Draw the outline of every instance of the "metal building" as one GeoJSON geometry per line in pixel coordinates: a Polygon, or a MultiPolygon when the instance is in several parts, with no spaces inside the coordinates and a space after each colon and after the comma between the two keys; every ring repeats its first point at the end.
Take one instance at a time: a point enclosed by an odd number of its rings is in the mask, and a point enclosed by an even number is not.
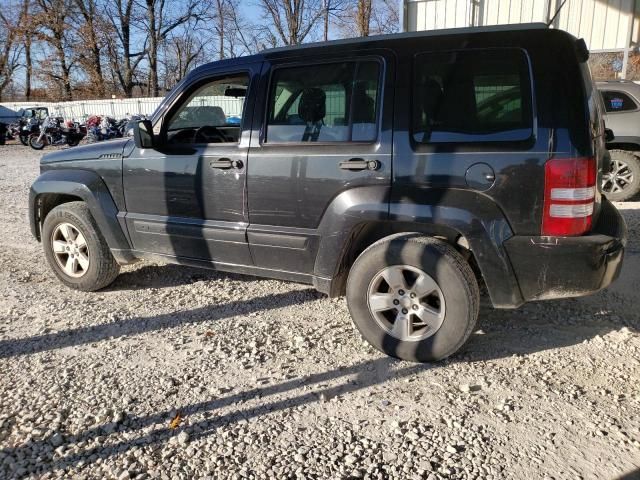
{"type": "Polygon", "coordinates": [[[563,5],[563,0],[403,0],[403,26],[405,31],[415,31],[474,26],[536,22],[551,22],[551,26],[568,31],[577,37],[584,38],[592,52],[623,52],[623,62],[621,75],[624,79],[630,50],[637,49],[640,43],[640,0],[566,0],[563,5]]]}

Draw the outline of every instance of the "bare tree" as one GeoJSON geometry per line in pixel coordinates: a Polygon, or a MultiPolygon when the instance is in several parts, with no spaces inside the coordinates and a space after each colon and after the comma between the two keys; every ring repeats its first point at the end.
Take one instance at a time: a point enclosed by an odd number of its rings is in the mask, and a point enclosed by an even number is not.
{"type": "Polygon", "coordinates": [[[43,41],[51,47],[53,55],[41,63],[41,74],[60,88],[63,100],[72,100],[73,94],[71,80],[71,71],[75,61],[67,54],[73,51],[71,38],[70,17],[73,11],[73,4],[71,0],[36,0],[37,9],[36,16],[36,34],[39,40],[43,41]]]}
{"type": "Polygon", "coordinates": [[[107,17],[110,23],[110,27],[106,32],[106,48],[109,59],[110,67],[113,76],[116,77],[126,97],[132,97],[134,87],[140,83],[136,79],[139,67],[145,57],[147,49],[147,42],[146,37],[143,45],[134,50],[132,46],[132,25],[138,20],[139,15],[133,0],[107,0],[107,17]]]}
{"type": "Polygon", "coordinates": [[[23,56],[24,56],[25,79],[24,88],[24,95],[26,100],[30,100],[31,96],[33,70],[32,53],[32,47],[34,24],[34,18],[30,15],[31,11],[32,0],[22,0],[22,18],[19,24],[19,39],[23,42],[24,50],[23,56]]]}
{"type": "Polygon", "coordinates": [[[229,20],[227,24],[231,26],[231,29],[227,28],[227,43],[229,56],[234,57],[242,55],[247,55],[256,53],[259,49],[262,42],[260,36],[260,30],[249,22],[238,13],[238,2],[233,2],[228,10],[229,20]]]}
{"type": "Polygon", "coordinates": [[[100,97],[104,96],[106,92],[105,80],[102,71],[102,54],[103,46],[101,41],[102,37],[102,32],[105,20],[99,11],[99,6],[97,0],[73,0],[80,14],[77,21],[77,32],[80,40],[79,45],[81,47],[76,49],[80,64],[87,73],[91,88],[95,94],[100,97]]]}
{"type": "Polygon", "coordinates": [[[20,27],[26,15],[25,5],[24,3],[16,16],[15,10],[8,9],[0,10],[0,101],[2,98],[2,94],[5,89],[12,82],[14,73],[20,67],[20,57],[22,48],[19,43],[20,33],[20,27]]]}
{"type": "Polygon", "coordinates": [[[149,81],[150,94],[154,96],[159,96],[158,67],[158,57],[159,49],[162,44],[175,29],[193,20],[197,21],[201,16],[198,0],[189,0],[178,6],[181,13],[177,13],[176,9],[171,7],[166,0],[144,0],[145,13],[144,22],[144,27],[149,40],[149,47],[147,51],[147,56],[149,64],[149,81]]]}
{"type": "Polygon", "coordinates": [[[176,35],[167,39],[162,57],[162,62],[164,69],[163,84],[165,89],[173,88],[183,77],[203,59],[204,44],[196,39],[194,35],[176,35]]]}
{"type": "Polygon", "coordinates": [[[370,22],[370,26],[373,34],[382,34],[397,33],[400,29],[400,18],[399,3],[395,0],[376,0],[373,5],[370,22]]]}
{"type": "Polygon", "coordinates": [[[349,4],[342,15],[337,19],[338,28],[344,36],[350,37],[354,36],[359,37],[398,32],[400,26],[398,1],[394,0],[348,0],[349,4]]]}
{"type": "Polygon", "coordinates": [[[372,9],[372,0],[357,0],[357,4],[354,18],[358,36],[365,37],[369,36],[370,32],[370,28],[372,9]]]}
{"type": "Polygon", "coordinates": [[[326,42],[329,38],[330,25],[334,19],[335,20],[339,21],[348,7],[348,0],[323,0],[322,12],[324,24],[323,27],[323,38],[326,42]]]}
{"type": "Polygon", "coordinates": [[[317,25],[318,20],[323,16],[323,10],[321,0],[259,0],[259,4],[265,13],[271,19],[277,35],[273,35],[286,45],[294,45],[302,43],[309,35],[317,25]]]}

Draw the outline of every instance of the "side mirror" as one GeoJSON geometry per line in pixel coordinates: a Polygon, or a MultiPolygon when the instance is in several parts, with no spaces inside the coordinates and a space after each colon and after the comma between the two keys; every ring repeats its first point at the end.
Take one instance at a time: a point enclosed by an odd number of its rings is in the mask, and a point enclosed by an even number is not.
{"type": "Polygon", "coordinates": [[[134,124],[133,129],[133,135],[135,144],[137,148],[153,148],[155,143],[154,139],[153,127],[150,120],[140,120],[134,124]]]}
{"type": "Polygon", "coordinates": [[[605,141],[608,142],[612,142],[615,138],[614,132],[610,129],[609,128],[605,128],[605,141]]]}

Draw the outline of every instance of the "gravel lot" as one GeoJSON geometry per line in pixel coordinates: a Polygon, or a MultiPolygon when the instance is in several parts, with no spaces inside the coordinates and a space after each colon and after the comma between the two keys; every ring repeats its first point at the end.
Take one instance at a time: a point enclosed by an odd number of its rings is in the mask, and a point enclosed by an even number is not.
{"type": "Polygon", "coordinates": [[[640,270],[640,202],[619,204],[628,223],[631,239],[622,278],[609,290],[588,298],[529,304],[516,311],[494,311],[484,304],[477,330],[460,355],[435,365],[418,365],[387,358],[365,345],[351,325],[344,299],[330,300],[306,286],[174,266],[142,263],[126,268],[113,286],[98,293],[81,293],[62,287],[47,268],[39,245],[30,235],[27,219],[27,189],[38,173],[38,153],[20,145],[0,147],[0,429],[0,478],[311,478],[345,479],[349,478],[608,479],[640,477],[640,314],[636,302],[640,270]]]}

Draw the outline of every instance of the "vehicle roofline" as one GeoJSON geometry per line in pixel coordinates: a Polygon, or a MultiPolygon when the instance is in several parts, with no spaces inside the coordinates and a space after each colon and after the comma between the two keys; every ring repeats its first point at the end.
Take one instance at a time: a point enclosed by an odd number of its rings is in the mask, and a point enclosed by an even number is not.
{"type": "Polygon", "coordinates": [[[266,49],[261,52],[264,56],[273,53],[290,52],[324,46],[332,47],[337,46],[357,45],[362,44],[397,40],[423,38],[454,35],[459,35],[480,33],[503,32],[538,30],[551,30],[545,23],[537,22],[535,23],[529,23],[504,25],[464,27],[441,29],[426,31],[404,32],[392,34],[386,34],[354,38],[325,41],[312,42],[298,45],[278,47],[266,49]]]}
{"type": "Polygon", "coordinates": [[[256,54],[211,62],[196,68],[189,72],[189,76],[220,68],[241,66],[256,62],[264,61],[273,55],[303,52],[315,48],[356,46],[360,45],[381,46],[386,42],[426,38],[434,38],[453,35],[462,35],[492,33],[501,33],[531,31],[556,31],[572,37],[569,33],[562,30],[549,28],[544,22],[503,25],[465,27],[412,32],[404,32],[393,34],[387,34],[364,37],[305,43],[299,45],[278,47],[265,49],[256,54]]]}

